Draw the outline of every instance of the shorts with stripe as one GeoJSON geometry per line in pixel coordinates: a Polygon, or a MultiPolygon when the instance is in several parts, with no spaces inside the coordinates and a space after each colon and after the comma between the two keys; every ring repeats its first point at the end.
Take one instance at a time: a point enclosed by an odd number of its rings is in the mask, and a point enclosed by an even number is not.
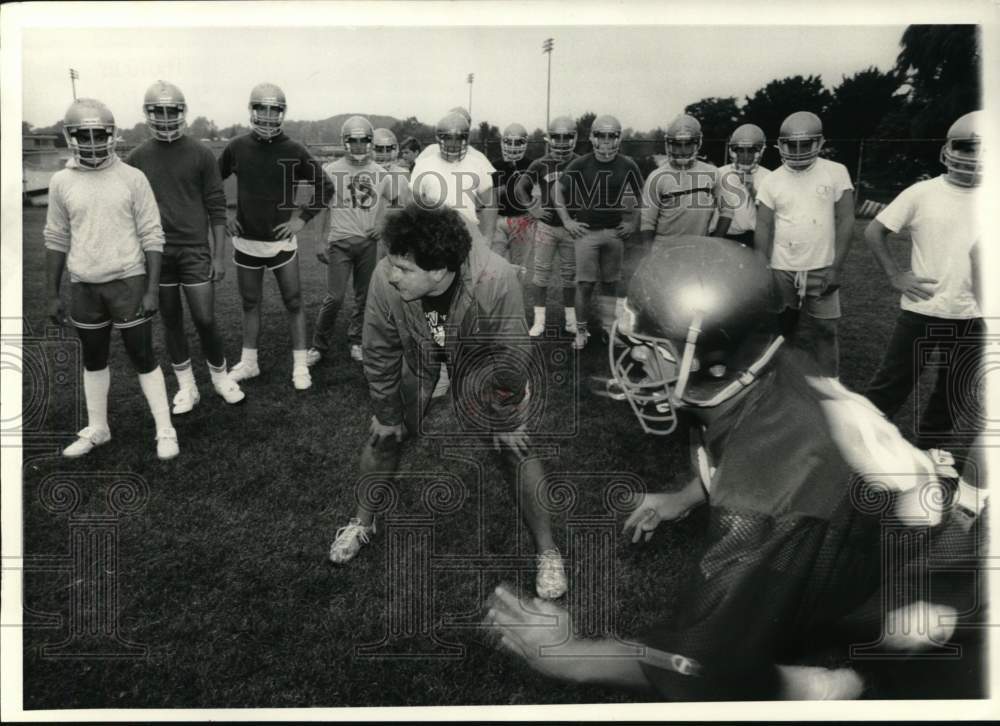
{"type": "Polygon", "coordinates": [[[152,316],[140,314],[142,298],[146,290],[147,275],[139,275],[101,283],[72,282],[70,286],[70,304],[69,319],[75,327],[85,329],[99,329],[112,325],[119,329],[133,327],[147,322],[152,316]]]}
{"type": "Polygon", "coordinates": [[[176,245],[166,244],[163,251],[159,286],[194,286],[207,284],[211,281],[212,269],[212,260],[210,251],[207,245],[176,245]]]}
{"type": "Polygon", "coordinates": [[[239,267],[250,269],[266,269],[275,270],[280,268],[291,262],[296,258],[297,250],[284,250],[271,257],[261,257],[245,253],[237,249],[234,249],[233,258],[235,264],[239,267]]]}

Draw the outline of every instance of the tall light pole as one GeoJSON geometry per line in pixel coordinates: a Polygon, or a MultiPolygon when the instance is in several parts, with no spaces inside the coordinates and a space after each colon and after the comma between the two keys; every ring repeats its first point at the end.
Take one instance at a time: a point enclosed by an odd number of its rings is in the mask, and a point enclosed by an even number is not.
{"type": "Polygon", "coordinates": [[[543,53],[548,55],[547,89],[546,104],[546,124],[545,128],[547,132],[549,127],[550,107],[551,77],[551,61],[554,44],[554,40],[551,38],[547,38],[543,44],[543,53]]]}
{"type": "Polygon", "coordinates": [[[468,107],[470,118],[472,114],[472,91],[474,79],[474,73],[469,73],[467,78],[467,82],[469,85],[469,100],[468,107]]]}
{"type": "Polygon", "coordinates": [[[69,73],[71,81],[74,102],[77,98],[75,84],[75,80],[79,79],[79,73],[74,69],[70,68],[69,73]]]}

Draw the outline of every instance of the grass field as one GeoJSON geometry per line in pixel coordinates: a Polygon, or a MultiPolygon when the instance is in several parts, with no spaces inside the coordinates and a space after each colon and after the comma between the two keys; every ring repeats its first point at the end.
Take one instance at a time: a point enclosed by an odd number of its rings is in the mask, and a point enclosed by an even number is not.
{"type": "MultiPolygon", "coordinates": [[[[434,627],[440,640],[461,646],[450,658],[366,657],[355,648],[379,642],[387,632],[387,538],[381,532],[351,565],[336,570],[325,558],[331,538],[353,510],[358,449],[367,431],[371,411],[361,370],[341,348],[331,363],[315,369],[311,391],[293,391],[287,325],[273,276],[265,284],[259,378],[245,383],[246,402],[228,407],[212,390],[192,328],[189,333],[203,401],[191,414],[175,418],[182,456],[164,464],[155,459],[152,420],[117,336],[112,343],[110,411],[113,440],[81,461],[66,461],[57,454],[83,420],[82,393],[75,336],[46,329],[42,230],[45,209],[24,211],[24,330],[39,339],[35,374],[25,377],[25,394],[38,424],[26,435],[23,491],[26,600],[24,664],[24,708],[265,707],[592,703],[630,700],[631,696],[605,689],[569,687],[538,677],[494,649],[476,627],[485,597],[499,581],[519,582],[515,563],[504,572],[504,556],[529,553],[531,547],[493,458],[479,453],[444,460],[431,440],[407,447],[397,514],[417,514],[425,508],[415,471],[452,474],[464,482],[468,497],[434,519],[433,552],[442,562],[476,554],[495,568],[481,574],[453,568],[433,576],[434,627]],[[95,632],[85,637],[73,628],[70,603],[79,572],[55,570],[69,552],[71,526],[100,523],[86,515],[110,513],[108,487],[129,472],[141,478],[149,497],[111,523],[117,540],[117,631],[121,638],[147,648],[142,658],[120,658],[126,648],[95,632]],[[74,483],[84,496],[73,515],[52,513],[56,472],[74,483]],[[85,641],[103,647],[104,656],[60,658],[41,649],[71,640],[63,651],[79,653],[85,641]]],[[[643,437],[627,405],[600,398],[575,386],[573,356],[555,366],[545,414],[557,423],[578,415],[578,434],[549,442],[548,471],[563,473],[579,495],[572,510],[555,515],[557,541],[565,546],[573,525],[592,515],[620,530],[625,515],[608,515],[603,496],[608,483],[627,472],[654,490],[687,467],[683,442],[643,437]]],[[[625,637],[673,613],[680,588],[701,547],[698,516],[661,528],[648,546],[634,548],[618,535],[613,541],[614,630],[625,637]]],[[[863,387],[880,359],[898,304],[861,237],[864,222],[858,221],[843,283],[842,380],[852,388],[863,387]]],[[[240,354],[240,307],[232,262],[215,307],[231,364],[240,354]]],[[[310,328],[324,291],[324,268],[315,260],[316,226],[302,233],[301,274],[310,328]]],[[[581,376],[606,371],[605,352],[595,344],[579,360],[581,376]]],[[[157,346],[171,397],[176,389],[158,325],[157,346]]],[[[531,589],[531,568],[520,573],[521,587],[531,589]]],[[[899,421],[905,432],[913,417],[906,411],[899,421]]],[[[420,653],[416,640],[398,646],[420,653]]],[[[583,601],[581,613],[600,605],[583,601]]]]}

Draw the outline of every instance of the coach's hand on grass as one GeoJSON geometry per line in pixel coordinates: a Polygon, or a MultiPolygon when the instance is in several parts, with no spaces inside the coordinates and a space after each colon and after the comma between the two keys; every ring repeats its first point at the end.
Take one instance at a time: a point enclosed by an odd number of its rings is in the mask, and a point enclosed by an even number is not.
{"type": "Polygon", "coordinates": [[[578,238],[584,236],[589,230],[589,225],[572,219],[570,219],[564,222],[564,226],[567,232],[574,238],[578,238]]]}
{"type": "Polygon", "coordinates": [[[623,534],[627,534],[629,530],[634,528],[632,543],[638,543],[644,534],[645,541],[649,541],[658,525],[663,521],[673,521],[683,518],[690,510],[692,506],[689,500],[680,492],[645,493],[637,509],[628,517],[623,529],[623,534]]]}
{"type": "Polygon", "coordinates": [[[241,225],[236,217],[227,219],[226,229],[228,234],[232,237],[237,237],[241,236],[243,231],[241,225]]]}
{"type": "Polygon", "coordinates": [[[894,289],[906,296],[910,300],[916,302],[927,300],[934,296],[934,288],[938,281],[934,278],[915,276],[912,271],[907,270],[899,272],[891,278],[891,283],[894,289]]]}
{"type": "Polygon", "coordinates": [[[276,239],[282,239],[291,238],[304,228],[305,222],[300,218],[296,216],[291,218],[286,222],[276,225],[273,230],[276,239]]]}
{"type": "Polygon", "coordinates": [[[391,437],[393,437],[397,443],[402,441],[403,435],[402,424],[390,425],[386,425],[381,423],[376,416],[372,416],[372,420],[370,430],[369,446],[378,447],[391,437]]]}

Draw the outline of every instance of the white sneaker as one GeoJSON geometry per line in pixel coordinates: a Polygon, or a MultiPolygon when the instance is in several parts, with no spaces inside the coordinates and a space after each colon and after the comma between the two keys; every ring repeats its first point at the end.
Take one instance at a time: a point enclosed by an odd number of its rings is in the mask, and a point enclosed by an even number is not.
{"type": "Polygon", "coordinates": [[[436,385],[432,393],[432,398],[438,398],[447,394],[450,387],[450,381],[446,365],[443,362],[441,365],[440,374],[436,385]]]}
{"type": "Polygon", "coordinates": [[[578,330],[577,322],[573,321],[568,321],[568,319],[565,323],[564,328],[566,332],[572,334],[576,334],[578,330]]]}
{"type": "Polygon", "coordinates": [[[292,380],[295,389],[300,391],[309,389],[312,384],[311,376],[307,367],[297,367],[293,369],[292,380]]]}
{"type": "Polygon", "coordinates": [[[230,375],[226,374],[219,377],[218,381],[213,381],[213,387],[217,394],[221,396],[228,404],[235,404],[241,402],[245,397],[244,393],[230,375]]]}
{"type": "Polygon", "coordinates": [[[319,363],[323,356],[322,352],[315,348],[311,348],[307,350],[306,361],[306,366],[311,367],[319,363]]]}
{"type": "Polygon", "coordinates": [[[350,346],[350,356],[353,361],[360,363],[363,363],[364,358],[363,350],[361,346],[362,345],[354,344],[350,346]]]}
{"type": "Polygon", "coordinates": [[[544,331],[545,327],[545,323],[544,319],[536,321],[529,330],[529,337],[538,337],[542,335],[544,331]]]}
{"type": "Polygon", "coordinates": [[[581,329],[578,327],[575,333],[575,338],[572,344],[572,348],[575,350],[583,350],[586,346],[590,336],[588,331],[585,329],[581,329]]]}
{"type": "Polygon", "coordinates": [[[254,378],[260,375],[260,370],[257,363],[249,364],[242,360],[232,367],[228,373],[230,378],[236,382],[249,379],[254,378]]]}
{"type": "Polygon", "coordinates": [[[71,458],[76,458],[84,456],[97,446],[103,445],[112,439],[109,429],[105,428],[87,426],[77,434],[77,440],[65,448],[62,453],[64,457],[71,458]]]}
{"type": "Polygon", "coordinates": [[[897,651],[912,653],[926,651],[945,644],[954,636],[957,622],[957,610],[953,607],[921,600],[893,610],[888,613],[884,626],[883,643],[887,648],[897,651]]]}
{"type": "Polygon", "coordinates": [[[374,520],[370,527],[365,527],[358,518],[351,518],[348,525],[339,529],[336,534],[335,539],[330,548],[329,559],[335,564],[345,564],[355,557],[363,544],[368,544],[370,540],[370,535],[375,534],[376,530],[374,520]]]}
{"type": "Polygon", "coordinates": [[[167,460],[175,458],[179,453],[179,448],[176,431],[172,427],[159,430],[156,435],[157,447],[157,455],[160,460],[167,460]]]}
{"type": "Polygon", "coordinates": [[[172,415],[181,415],[189,412],[200,402],[200,394],[197,387],[181,386],[173,399],[172,415]]]}
{"type": "Polygon", "coordinates": [[[561,555],[559,551],[554,549],[548,549],[537,556],[536,592],[540,598],[551,600],[556,599],[564,595],[567,589],[567,580],[561,555]]]}

